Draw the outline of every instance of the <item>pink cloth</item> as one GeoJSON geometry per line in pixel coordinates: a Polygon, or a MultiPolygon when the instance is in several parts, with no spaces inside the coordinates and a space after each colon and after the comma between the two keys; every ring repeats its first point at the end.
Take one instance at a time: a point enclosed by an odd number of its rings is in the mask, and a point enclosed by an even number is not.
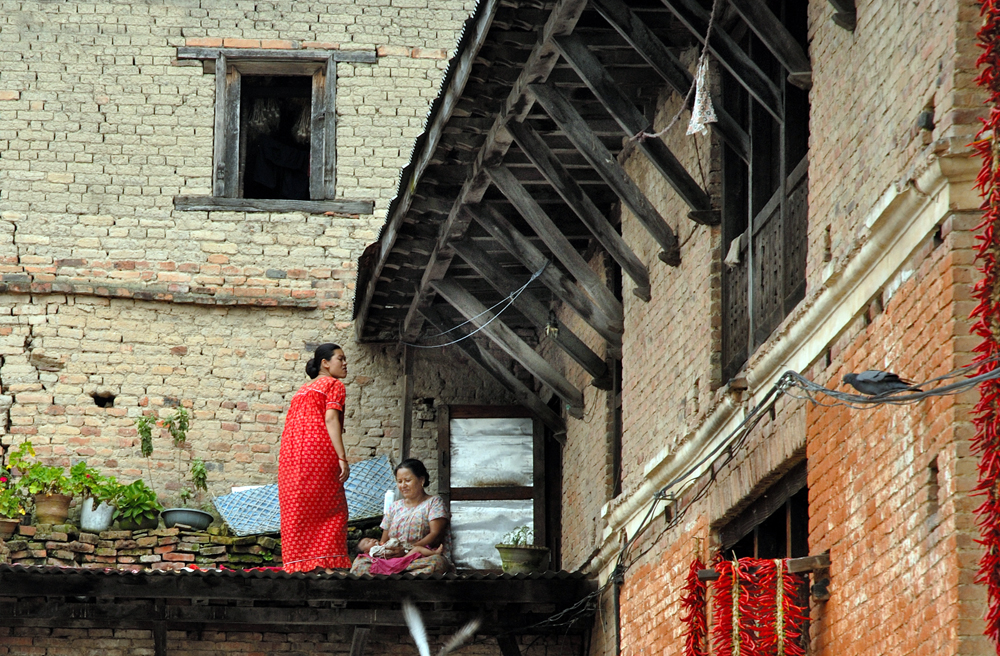
{"type": "Polygon", "coordinates": [[[383,559],[385,558],[373,558],[371,564],[369,574],[377,574],[388,575],[403,572],[415,560],[420,557],[420,554],[414,551],[407,555],[402,557],[383,559]]]}

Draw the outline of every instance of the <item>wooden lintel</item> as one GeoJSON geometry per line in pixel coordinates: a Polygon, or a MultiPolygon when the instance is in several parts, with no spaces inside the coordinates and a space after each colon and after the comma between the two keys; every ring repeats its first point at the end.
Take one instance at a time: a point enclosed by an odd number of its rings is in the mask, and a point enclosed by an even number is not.
{"type": "Polygon", "coordinates": [[[621,302],[616,299],[610,290],[563,234],[555,223],[528,192],[509,169],[501,165],[486,170],[488,174],[499,191],[506,197],[548,248],[600,307],[604,313],[618,320],[624,321],[624,314],[621,302]]]}
{"type": "Polygon", "coordinates": [[[529,271],[534,272],[544,268],[538,280],[547,286],[555,295],[575,312],[614,349],[620,349],[624,325],[605,315],[595,303],[567,277],[555,267],[545,266],[548,261],[544,254],[525,237],[501,214],[494,207],[483,205],[474,210],[470,207],[466,207],[465,212],[475,219],[500,245],[517,258],[529,271]]]}
{"type": "Polygon", "coordinates": [[[216,196],[194,196],[182,195],[173,197],[175,209],[179,211],[216,211],[239,212],[299,212],[313,214],[322,214],[326,213],[371,215],[374,210],[374,201],[319,200],[280,200],[237,198],[228,198],[216,196]]]}
{"type": "MultiPolygon", "coordinates": [[[[694,77],[682,63],[623,0],[593,0],[594,7],[602,16],[629,44],[682,98],[687,97],[694,77]]],[[[743,129],[720,104],[716,104],[715,110],[718,121],[708,125],[722,138],[744,162],[749,162],[749,137],[743,129]]]]}
{"type": "Polygon", "coordinates": [[[627,173],[617,160],[589,128],[585,120],[558,89],[549,85],[539,84],[530,86],[530,90],[551,118],[560,126],[577,149],[585,156],[592,166],[635,215],[662,248],[659,258],[672,266],[680,265],[680,247],[675,233],[627,173]]]}
{"type": "Polygon", "coordinates": [[[691,210],[687,215],[690,220],[701,225],[712,226],[716,226],[721,224],[721,210],[715,210],[699,211],[691,210]]]}
{"type": "Polygon", "coordinates": [[[767,47],[789,73],[789,81],[804,89],[809,89],[811,85],[811,63],[804,49],[777,17],[770,10],[763,0],[730,0],[731,5],[757,36],[767,47]]]}
{"type": "Polygon", "coordinates": [[[647,268],[615,229],[541,137],[529,124],[512,121],[506,127],[525,154],[614,259],[638,287],[632,291],[639,297],[647,301],[650,297],[650,280],[647,268]]]}
{"type": "MultiPolygon", "coordinates": [[[[710,37],[708,47],[719,61],[754,98],[780,123],[784,121],[779,91],[775,85],[727,33],[721,28],[717,21],[710,37]]],[[[698,41],[704,43],[710,13],[695,0],[662,0],[663,4],[667,7],[698,41]]]]}
{"type": "Polygon", "coordinates": [[[250,49],[232,48],[212,48],[181,46],[176,49],[178,60],[189,59],[199,60],[218,59],[222,54],[231,61],[252,60],[303,62],[332,60],[336,62],[374,63],[378,60],[374,50],[337,50],[279,49],[257,48],[250,49]]]}
{"type": "MultiPolygon", "coordinates": [[[[455,251],[481,276],[502,295],[508,294],[522,285],[518,281],[470,239],[452,243],[455,251]]],[[[550,338],[593,377],[595,386],[602,387],[608,370],[606,363],[561,322],[556,322],[557,334],[550,338]]],[[[549,320],[547,309],[530,290],[524,290],[514,301],[514,306],[531,321],[537,329],[543,330],[549,320]]]]}
{"type": "MultiPolygon", "coordinates": [[[[566,429],[564,419],[554,412],[531,390],[491,354],[476,343],[474,338],[460,340],[454,345],[459,348],[472,360],[512,393],[516,400],[534,413],[554,434],[560,443],[565,443],[566,429]]],[[[453,326],[434,308],[424,308],[421,313],[429,323],[440,331],[450,330],[453,326]]],[[[463,329],[458,329],[459,336],[467,335],[463,329]]]]}
{"type": "Polygon", "coordinates": [[[364,656],[364,654],[371,628],[369,627],[356,626],[353,633],[350,656],[364,656]]]}
{"type": "MultiPolygon", "coordinates": [[[[645,117],[619,87],[600,61],[587,47],[579,35],[568,35],[556,38],[556,43],[565,59],[608,112],[618,122],[626,136],[633,137],[652,128],[645,117]]],[[[711,199],[660,138],[647,138],[637,140],[638,147],[688,206],[694,211],[707,211],[712,209],[711,199]]]]}
{"type": "MultiPolygon", "coordinates": [[[[796,573],[811,572],[819,570],[828,569],[831,563],[829,554],[825,553],[814,556],[787,559],[787,571],[791,573],[796,573]]],[[[702,581],[711,581],[718,580],[721,576],[713,569],[702,569],[697,572],[698,579],[702,581]]]]}
{"type": "Polygon", "coordinates": [[[584,395],[552,365],[526,343],[498,317],[459,284],[450,278],[445,278],[432,283],[435,292],[470,321],[481,328],[482,332],[546,386],[554,392],[572,409],[583,410],[584,395]]]}
{"type": "Polygon", "coordinates": [[[474,487],[450,488],[451,500],[526,500],[534,498],[534,491],[532,487],[518,486],[505,486],[501,487],[474,487]]]}
{"type": "MultiPolygon", "coordinates": [[[[571,32],[587,6],[587,0],[557,0],[540,32],[539,39],[521,70],[484,140],[468,178],[457,195],[450,213],[440,228],[437,248],[431,254],[429,265],[443,277],[451,258],[447,243],[464,235],[463,205],[480,202],[490,184],[489,177],[485,175],[484,169],[501,162],[512,142],[505,126],[509,120],[522,120],[534,103],[524,94],[529,84],[542,80],[546,80],[558,61],[557,51],[552,41],[553,36],[571,32]],[[437,266],[437,259],[444,259],[444,266],[437,266]]],[[[407,314],[402,327],[402,334],[405,339],[415,338],[420,328],[421,315],[417,309],[429,306],[428,298],[434,294],[426,276],[416,291],[411,306],[415,311],[407,314]]],[[[383,249],[384,254],[369,284],[372,295],[381,269],[389,254],[383,249]]],[[[366,294],[361,309],[366,312],[370,296],[366,294]]],[[[409,185],[416,188],[417,180],[415,176],[409,185]]],[[[358,320],[364,322],[365,314],[358,314],[358,320]]]]}

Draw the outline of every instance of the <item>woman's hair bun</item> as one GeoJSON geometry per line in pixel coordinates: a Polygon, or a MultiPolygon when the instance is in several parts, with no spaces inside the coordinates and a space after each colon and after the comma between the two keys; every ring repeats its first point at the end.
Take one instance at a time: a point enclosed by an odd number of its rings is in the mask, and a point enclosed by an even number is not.
{"type": "Polygon", "coordinates": [[[332,343],[325,343],[317,347],[312,358],[306,363],[305,368],[307,376],[311,379],[315,379],[318,375],[322,361],[329,360],[333,357],[333,353],[338,350],[342,350],[339,345],[332,343]]]}

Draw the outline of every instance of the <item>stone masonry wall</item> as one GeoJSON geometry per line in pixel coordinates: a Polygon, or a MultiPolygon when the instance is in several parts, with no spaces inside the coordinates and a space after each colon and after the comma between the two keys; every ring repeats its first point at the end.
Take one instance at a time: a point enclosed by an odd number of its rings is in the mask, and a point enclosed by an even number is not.
{"type": "MultiPolygon", "coordinates": [[[[332,340],[344,346],[350,365],[345,439],[351,459],[393,452],[401,429],[399,348],[354,343],[351,310],[359,255],[374,241],[465,20],[475,4],[470,0],[334,0],[318,3],[191,1],[85,3],[0,0],[0,445],[31,439],[45,460],[66,465],[83,458],[126,480],[152,468],[154,485],[165,499],[175,494],[192,457],[206,460],[212,494],[222,494],[231,486],[274,482],[283,411],[295,390],[306,381],[303,364],[316,344],[332,340]],[[339,63],[337,69],[337,199],[375,201],[373,216],[177,211],[173,196],[211,194],[215,80],[198,62],[176,60],[178,46],[290,49],[364,50],[378,54],[376,64],[339,63]],[[142,413],[168,414],[179,403],[193,412],[191,439],[181,450],[159,435],[151,463],[139,458],[133,422],[142,413]],[[114,394],[114,407],[98,408],[91,394],[114,394]]],[[[422,401],[414,419],[413,452],[436,470],[435,403],[508,402],[507,393],[454,353],[422,352],[417,357],[415,392],[422,401]]]]}

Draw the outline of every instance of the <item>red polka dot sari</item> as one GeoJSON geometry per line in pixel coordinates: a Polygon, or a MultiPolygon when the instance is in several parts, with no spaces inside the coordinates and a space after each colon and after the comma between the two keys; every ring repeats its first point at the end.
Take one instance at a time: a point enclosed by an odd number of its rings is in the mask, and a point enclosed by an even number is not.
{"type": "Polygon", "coordinates": [[[310,571],[316,568],[347,568],[352,566],[347,554],[347,531],[348,511],[344,489],[339,479],[340,463],[325,424],[325,413],[330,407],[343,413],[346,395],[344,384],[334,377],[323,376],[303,386],[293,397],[286,418],[280,446],[278,475],[283,569],[288,572],[310,571]]]}

